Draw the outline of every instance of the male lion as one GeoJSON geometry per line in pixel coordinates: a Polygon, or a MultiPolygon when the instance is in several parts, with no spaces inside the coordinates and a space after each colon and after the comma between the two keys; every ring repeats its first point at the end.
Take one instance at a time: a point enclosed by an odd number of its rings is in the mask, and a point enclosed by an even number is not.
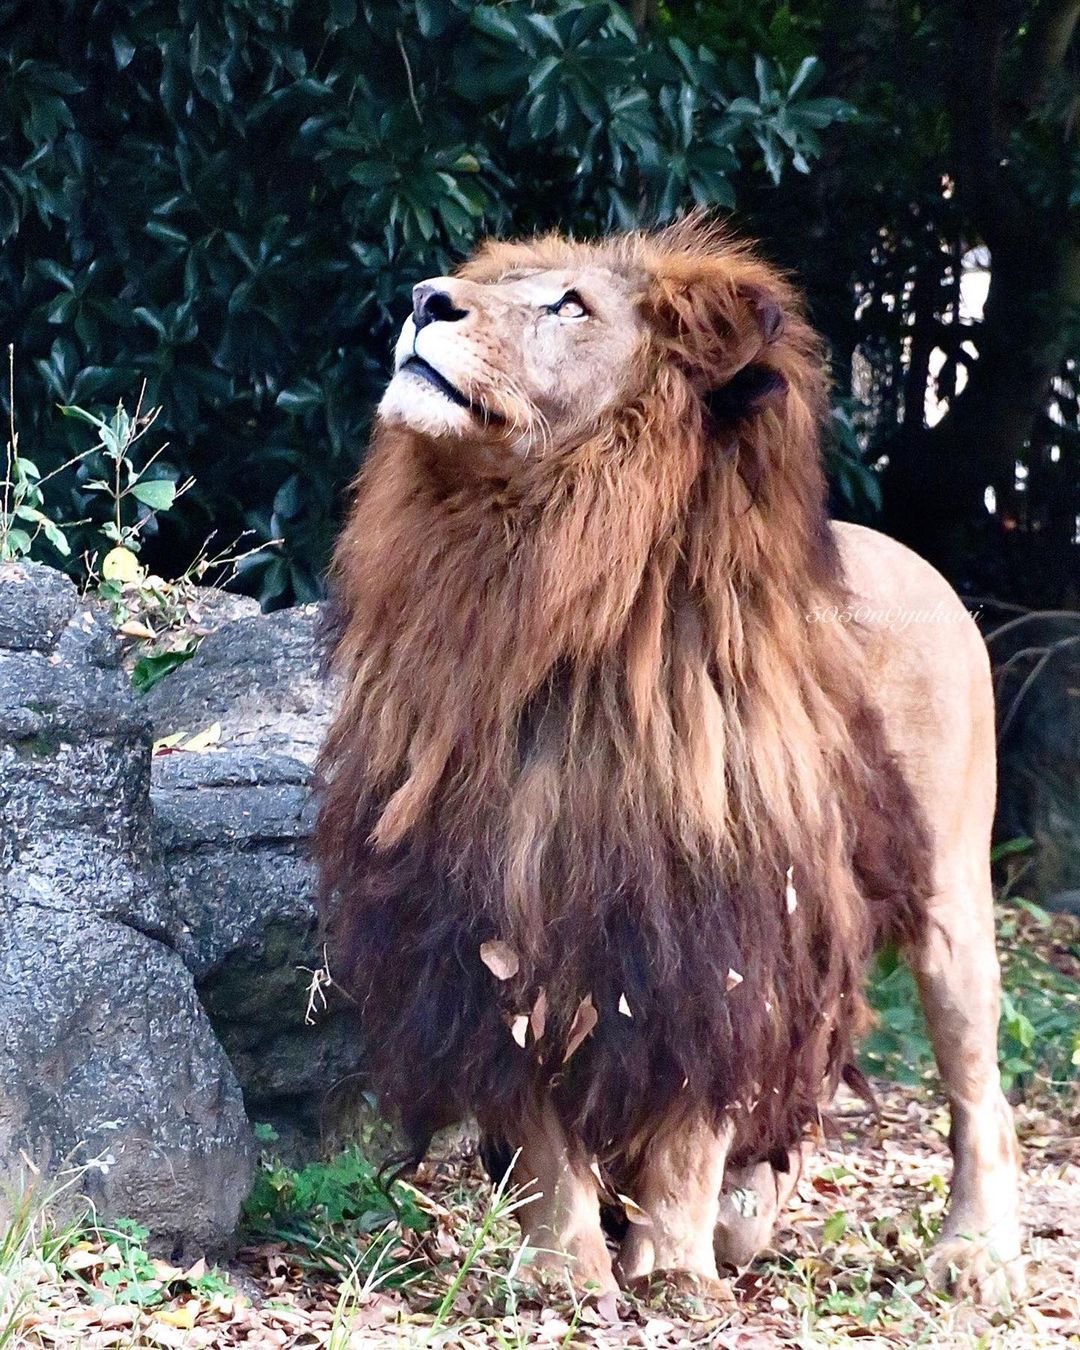
{"type": "Polygon", "coordinates": [[[994,792],[993,714],[986,656],[977,631],[942,578],[905,548],[867,529],[828,522],[817,435],[826,400],[821,351],[788,285],[748,250],[694,219],[662,232],[583,244],[558,237],[486,246],[455,275],[418,284],[333,572],[344,621],[333,659],[345,692],[321,759],[325,790],[318,833],[334,975],[357,996],[375,1085],[420,1154],[438,1127],[474,1116],[488,1148],[543,1194],[521,1214],[538,1259],[603,1290],[663,1268],[708,1282],[767,1240],[788,1161],[843,1071],[867,1019],[860,983],[875,940],[900,940],[916,971],[952,1113],[953,1197],[932,1267],[982,1296],[1000,1296],[1021,1282],[1015,1135],[995,1064],[999,987],[987,861],[994,792]],[[599,1178],[638,1205],[614,1264],[601,1227],[599,1178]],[[758,1192],[758,1213],[723,1196],[725,1179],[758,1192]]]}

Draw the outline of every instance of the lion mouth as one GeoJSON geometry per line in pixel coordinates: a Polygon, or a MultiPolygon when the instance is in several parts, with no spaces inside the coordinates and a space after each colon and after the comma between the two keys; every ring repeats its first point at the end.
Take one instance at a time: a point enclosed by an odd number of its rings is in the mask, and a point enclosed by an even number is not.
{"type": "Polygon", "coordinates": [[[500,415],[467,396],[429,363],[414,352],[402,365],[400,369],[409,371],[435,388],[453,403],[485,421],[498,422],[504,420],[500,415]]]}

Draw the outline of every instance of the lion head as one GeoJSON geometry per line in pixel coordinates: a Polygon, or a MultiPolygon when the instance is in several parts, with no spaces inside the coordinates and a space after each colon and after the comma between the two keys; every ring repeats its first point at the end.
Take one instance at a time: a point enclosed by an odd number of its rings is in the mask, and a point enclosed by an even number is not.
{"type": "Polygon", "coordinates": [[[559,236],[486,246],[453,276],[419,283],[333,570],[344,625],[334,658],[345,692],[320,762],[325,783],[318,838],[334,971],[366,1011],[376,1084],[421,1141],[435,1123],[474,1113],[496,1134],[545,1090],[589,1148],[616,1152],[679,1103],[712,1111],[740,1108],[742,1153],[787,1146],[816,1111],[822,1079],[843,1064],[862,1017],[861,973],[873,926],[871,900],[908,888],[907,860],[879,830],[868,850],[859,823],[878,814],[890,766],[855,634],[806,623],[807,612],[843,596],[843,580],[827,517],[818,436],[826,389],[819,348],[790,285],[749,250],[698,219],[662,231],[582,244],[559,236]],[[562,1055],[584,999],[599,1012],[595,1030],[566,1067],[562,1055]],[[477,955],[493,939],[514,950],[514,975],[498,983],[477,955]],[[512,1039],[542,998],[546,1017],[512,1039]]]}
{"type": "MultiPolygon", "coordinates": [[[[729,426],[752,410],[778,400],[790,386],[785,370],[793,355],[805,357],[815,349],[790,287],[748,250],[699,220],[690,220],[658,236],[636,235],[585,245],[555,235],[526,244],[489,244],[455,275],[429,279],[414,286],[412,314],[406,319],[395,349],[394,374],[378,409],[381,419],[448,447],[461,442],[495,448],[517,457],[549,457],[572,451],[613,419],[651,404],[669,418],[687,414],[729,426]]],[[[798,370],[801,392],[818,401],[821,390],[809,388],[818,372],[809,363],[798,370]]]]}

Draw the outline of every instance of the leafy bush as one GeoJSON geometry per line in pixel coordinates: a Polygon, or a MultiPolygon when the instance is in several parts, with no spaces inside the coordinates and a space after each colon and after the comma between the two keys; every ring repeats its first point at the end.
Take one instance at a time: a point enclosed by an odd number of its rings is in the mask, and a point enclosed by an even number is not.
{"type": "MultiPolygon", "coordinates": [[[[1049,916],[1036,906],[1022,900],[999,912],[998,931],[1002,971],[1002,1008],[999,1032],[999,1057],[1005,1090],[1026,1093],[1039,1085],[1054,1087],[1074,1086],[1080,1074],[1080,982],[1052,965],[1040,950],[1042,933],[1052,924],[1049,916]]],[[[879,951],[869,978],[869,995],[879,1022],[862,1047],[863,1066],[869,1071],[908,1085],[918,1084],[934,1071],[933,1054],[913,975],[893,948],[879,951]]],[[[1080,954],[1080,947],[1072,952],[1074,961],[1080,954]]]]}
{"type": "MultiPolygon", "coordinates": [[[[197,483],[148,547],[154,571],[180,571],[215,528],[226,541],[248,528],[267,546],[246,561],[247,583],[270,606],[315,596],[343,483],[355,465],[411,282],[444,270],[484,232],[562,224],[584,231],[666,218],[696,202],[730,207],[744,177],[777,183],[789,167],[804,171],[820,150],[818,133],[850,111],[839,100],[814,96],[818,64],[795,44],[790,57],[725,58],[705,44],[683,42],[669,16],[656,30],[638,31],[615,0],[486,5],[470,0],[184,0],[172,7],[155,0],[42,0],[19,6],[0,31],[0,339],[18,343],[22,434],[43,474],[69,459],[76,444],[48,404],[101,406],[147,380],[147,402],[162,407],[159,429],[170,442],[162,478],[197,483]]],[[[92,470],[82,463],[63,475],[63,516],[77,521],[92,513],[92,470]]]]}
{"type": "Polygon", "coordinates": [[[429,1222],[416,1202],[413,1190],[399,1183],[390,1185],[358,1146],[351,1146],[328,1162],[311,1163],[296,1171],[273,1156],[264,1156],[243,1212],[243,1232],[249,1240],[281,1240],[305,1253],[309,1265],[365,1273],[383,1260],[386,1246],[398,1242],[402,1230],[424,1230],[429,1222]]]}

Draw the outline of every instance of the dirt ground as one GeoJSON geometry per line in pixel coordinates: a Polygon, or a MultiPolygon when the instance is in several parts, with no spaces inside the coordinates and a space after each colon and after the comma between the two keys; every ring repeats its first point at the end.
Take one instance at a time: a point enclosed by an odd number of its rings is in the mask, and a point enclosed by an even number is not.
{"type": "Polygon", "coordinates": [[[156,1270],[171,1297],[151,1309],[108,1298],[108,1252],[87,1241],[59,1284],[43,1279],[14,1342],[16,1346],[161,1347],[172,1350],[233,1346],[341,1350],[401,1347],[639,1346],[659,1350],[688,1345],[739,1348],[834,1345],[1016,1347],[1080,1345],[1080,1151],[1075,1104],[1064,1102],[1055,1114],[1030,1106],[1018,1111],[1024,1154],[1024,1217],[1030,1237],[1031,1295],[1020,1307],[990,1316],[931,1294],[921,1281],[920,1255],[943,1210],[949,1166],[941,1105],[916,1090],[878,1084],[881,1114],[877,1123],[854,1098],[836,1103],[842,1136],[820,1148],[777,1232],[775,1251],[735,1281],[736,1307],[724,1311],[659,1287],[648,1296],[576,1307],[566,1294],[549,1293],[546,1304],[511,1290],[506,1271],[516,1246],[513,1222],[500,1220],[482,1240],[477,1237],[490,1188],[466,1144],[452,1147],[416,1178],[421,1205],[432,1220],[426,1233],[406,1236],[391,1253],[390,1272],[409,1263],[419,1278],[400,1289],[391,1284],[342,1299],[340,1282],[325,1270],[317,1275],[281,1242],[242,1249],[215,1291],[203,1271],[156,1270]],[[446,1272],[466,1270],[457,1286],[446,1272]]]}

